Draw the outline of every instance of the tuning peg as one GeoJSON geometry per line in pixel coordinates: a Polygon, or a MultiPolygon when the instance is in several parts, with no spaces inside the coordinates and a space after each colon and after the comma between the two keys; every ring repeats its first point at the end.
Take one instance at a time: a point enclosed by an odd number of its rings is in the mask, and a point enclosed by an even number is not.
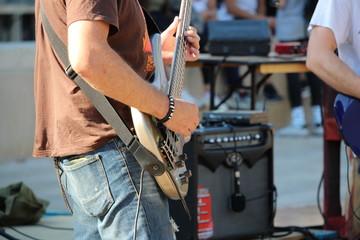
{"type": "Polygon", "coordinates": [[[184,161],[188,160],[188,158],[187,154],[183,153],[185,154],[183,154],[179,156],[179,160],[183,160],[184,161]]]}
{"type": "Polygon", "coordinates": [[[176,162],[175,163],[176,168],[181,168],[185,166],[185,162],[182,160],[180,160],[176,162]]]}

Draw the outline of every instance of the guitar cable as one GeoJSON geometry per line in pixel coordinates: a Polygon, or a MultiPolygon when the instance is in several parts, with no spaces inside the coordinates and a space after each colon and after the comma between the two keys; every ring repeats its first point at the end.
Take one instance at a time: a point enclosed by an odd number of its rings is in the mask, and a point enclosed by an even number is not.
{"type": "Polygon", "coordinates": [[[136,240],[136,236],[137,226],[138,218],[140,210],[140,205],[141,197],[143,189],[143,179],[145,171],[146,170],[142,169],[140,179],[140,187],[138,197],[137,207],[136,211],[135,220],[134,218],[133,240],[136,240]]]}

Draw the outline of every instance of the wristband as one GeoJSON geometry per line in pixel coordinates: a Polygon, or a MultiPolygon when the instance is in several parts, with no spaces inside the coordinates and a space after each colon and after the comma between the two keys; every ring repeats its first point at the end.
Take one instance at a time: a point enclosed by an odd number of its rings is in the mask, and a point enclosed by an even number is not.
{"type": "Polygon", "coordinates": [[[162,124],[166,122],[172,118],[175,108],[175,103],[173,97],[170,95],[168,96],[169,100],[169,109],[165,117],[161,119],[158,119],[157,122],[158,124],[162,124]]]}

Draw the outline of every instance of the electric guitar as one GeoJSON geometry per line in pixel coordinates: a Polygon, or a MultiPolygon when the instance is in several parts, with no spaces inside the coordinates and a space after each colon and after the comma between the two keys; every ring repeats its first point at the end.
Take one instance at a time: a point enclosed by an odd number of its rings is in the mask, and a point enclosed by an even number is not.
{"type": "Polygon", "coordinates": [[[346,145],[349,146],[356,156],[360,157],[360,130],[359,126],[360,122],[360,100],[340,93],[336,97],[334,103],[334,110],[336,122],[339,129],[341,135],[346,145]]]}
{"type": "MultiPolygon", "coordinates": [[[[183,152],[183,146],[190,139],[186,139],[181,135],[173,132],[162,125],[158,126],[155,119],[153,117],[143,113],[132,107],[131,111],[134,127],[140,142],[160,160],[164,162],[166,166],[166,170],[164,174],[154,177],[162,190],[170,199],[177,200],[181,199],[183,203],[188,190],[189,177],[191,176],[191,171],[187,170],[185,164],[186,156],[183,152]]],[[[167,77],[161,54],[161,43],[160,34],[154,34],[151,39],[155,66],[155,78],[153,83],[157,88],[171,96],[175,99],[180,98],[184,83],[185,64],[186,42],[184,34],[188,29],[190,20],[192,0],[182,0],[179,17],[182,19],[178,26],[176,34],[176,42],[169,79],[167,77]]]]}

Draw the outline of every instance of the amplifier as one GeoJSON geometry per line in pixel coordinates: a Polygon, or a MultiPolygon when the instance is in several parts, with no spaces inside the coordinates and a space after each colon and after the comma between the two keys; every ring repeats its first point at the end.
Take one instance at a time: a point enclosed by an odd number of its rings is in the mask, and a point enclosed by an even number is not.
{"type": "Polygon", "coordinates": [[[225,112],[212,111],[204,112],[203,117],[201,124],[203,126],[218,126],[223,123],[239,126],[255,125],[264,124],[268,124],[268,113],[258,110],[229,110],[225,112]]]}
{"type": "Polygon", "coordinates": [[[268,121],[265,113],[255,111],[218,113],[214,111],[205,113],[202,122],[197,130],[193,132],[191,141],[185,145],[184,151],[188,156],[187,166],[193,172],[193,176],[190,180],[189,190],[185,199],[192,217],[191,221],[187,218],[179,201],[170,201],[170,213],[181,230],[175,234],[178,240],[196,240],[198,231],[204,230],[197,227],[201,222],[198,201],[198,188],[205,188],[209,193],[211,204],[212,230],[212,239],[222,240],[245,239],[270,235],[273,227],[275,192],[273,180],[273,128],[269,125],[263,123],[268,121]]]}
{"type": "Polygon", "coordinates": [[[267,56],[270,51],[270,43],[271,39],[269,26],[266,20],[237,19],[235,20],[226,21],[212,20],[208,22],[208,33],[209,53],[213,55],[238,56],[254,55],[267,56]]]}
{"type": "Polygon", "coordinates": [[[209,126],[200,128],[193,133],[192,140],[195,145],[198,160],[197,177],[199,186],[207,188],[211,192],[212,211],[212,215],[214,227],[214,234],[212,239],[243,239],[251,237],[257,237],[270,235],[273,226],[274,210],[274,196],[275,189],[273,181],[273,130],[271,126],[267,125],[260,125],[236,126],[224,123],[220,126],[209,126]]]}

